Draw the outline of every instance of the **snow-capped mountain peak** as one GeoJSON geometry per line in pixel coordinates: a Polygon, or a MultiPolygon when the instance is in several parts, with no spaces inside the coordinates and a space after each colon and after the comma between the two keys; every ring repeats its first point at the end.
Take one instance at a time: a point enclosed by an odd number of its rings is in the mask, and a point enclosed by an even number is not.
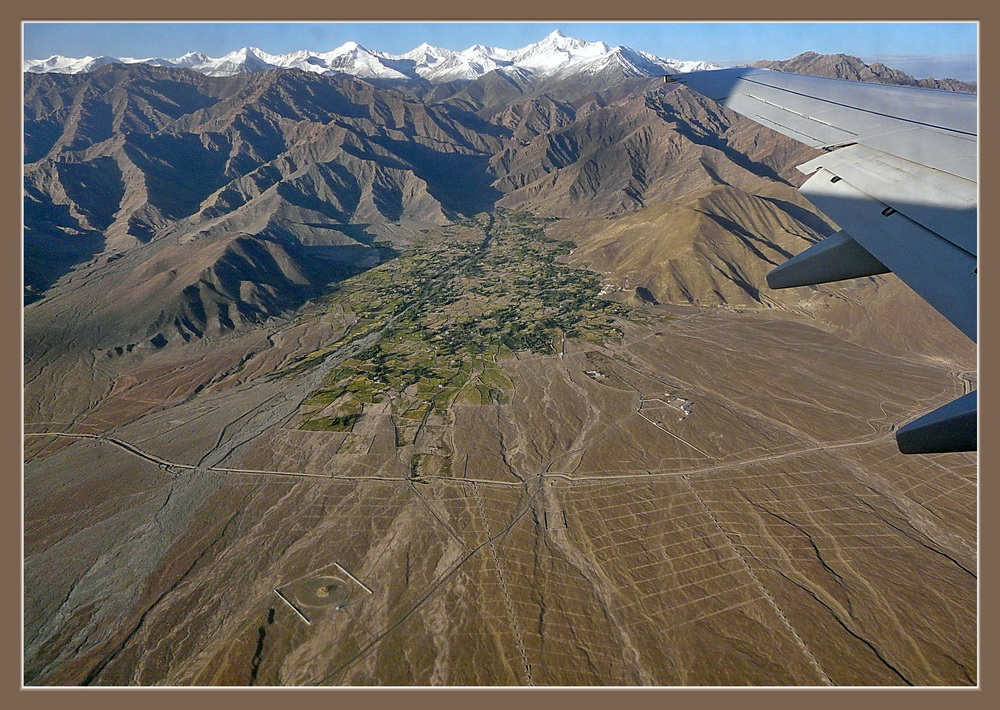
{"type": "Polygon", "coordinates": [[[240,74],[258,73],[273,68],[268,56],[259,49],[251,47],[244,47],[226,55],[218,60],[211,60],[204,65],[193,67],[212,76],[228,76],[240,74]]]}
{"type": "Polygon", "coordinates": [[[412,50],[399,56],[402,58],[411,58],[416,59],[427,56],[439,56],[446,53],[452,53],[448,50],[446,50],[436,47],[425,42],[422,43],[412,50]]]}
{"type": "Polygon", "coordinates": [[[112,62],[151,64],[161,66],[189,68],[213,76],[227,76],[265,71],[276,68],[292,68],[324,74],[348,74],[364,79],[423,80],[433,83],[474,80],[494,70],[523,79],[543,80],[577,73],[594,74],[606,71],[620,72],[624,76],[655,76],[660,74],[718,67],[710,62],[663,59],[652,54],[622,46],[610,47],[605,42],[590,42],[567,36],[557,29],[539,41],[518,49],[511,50],[477,44],[459,52],[423,43],[409,52],[398,55],[366,48],[355,41],[349,41],[332,50],[322,53],[300,50],[282,54],[270,54],[256,47],[244,47],[218,58],[211,58],[200,52],[190,52],[174,59],[93,57],[73,58],[55,55],[46,59],[30,59],[23,62],[23,71],[37,73],[78,73],[92,71],[112,62]]]}
{"type": "Polygon", "coordinates": [[[592,43],[568,37],[556,29],[542,40],[510,53],[510,58],[516,65],[527,68],[542,74],[561,72],[573,65],[592,60],[610,52],[608,45],[603,42],[592,43]]]}
{"type": "Polygon", "coordinates": [[[24,71],[39,73],[62,73],[73,74],[93,71],[105,65],[116,61],[114,57],[102,56],[97,57],[87,56],[80,58],[67,57],[60,55],[54,55],[45,59],[28,60],[24,62],[24,71]]]}
{"type": "Polygon", "coordinates": [[[422,66],[432,66],[453,56],[455,52],[437,47],[431,45],[427,43],[422,43],[417,47],[410,51],[399,55],[392,55],[396,60],[413,62],[413,67],[422,66]]]}
{"type": "Polygon", "coordinates": [[[557,29],[535,44],[528,46],[538,49],[548,49],[553,48],[565,51],[571,51],[587,47],[593,44],[603,46],[606,51],[607,46],[603,42],[589,43],[583,40],[575,39],[564,34],[557,29]]]}
{"type": "Polygon", "coordinates": [[[330,54],[335,55],[339,55],[352,53],[367,52],[368,50],[358,43],[354,41],[348,41],[333,50],[330,54]]]}

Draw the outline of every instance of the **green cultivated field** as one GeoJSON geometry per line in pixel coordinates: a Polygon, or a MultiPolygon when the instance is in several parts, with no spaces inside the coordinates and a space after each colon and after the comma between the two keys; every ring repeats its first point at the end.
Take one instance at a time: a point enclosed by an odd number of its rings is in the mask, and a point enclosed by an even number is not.
{"type": "MultiPolygon", "coordinates": [[[[323,301],[328,308],[339,306],[355,323],[341,338],[308,355],[287,371],[299,371],[318,363],[338,349],[376,334],[375,342],[335,367],[305,403],[327,415],[304,420],[300,428],[312,430],[349,431],[367,405],[389,402],[400,425],[421,423],[433,410],[442,413],[453,405],[481,405],[503,401],[513,386],[501,363],[515,351],[557,354],[566,338],[578,338],[597,343],[621,338],[614,319],[627,316],[628,308],[599,297],[600,281],[596,274],[555,262],[573,247],[572,242],[558,242],[544,236],[545,219],[499,210],[495,214],[444,228],[441,238],[430,238],[394,259],[346,281],[323,301]]],[[[404,432],[397,432],[397,445],[409,443],[404,432]]]]}

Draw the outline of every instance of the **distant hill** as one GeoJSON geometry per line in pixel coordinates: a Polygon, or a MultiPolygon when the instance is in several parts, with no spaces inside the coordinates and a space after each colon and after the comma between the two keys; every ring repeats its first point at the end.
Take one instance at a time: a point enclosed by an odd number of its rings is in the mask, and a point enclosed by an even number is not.
{"type": "Polygon", "coordinates": [[[933,78],[917,79],[903,72],[889,67],[879,62],[868,65],[858,57],[844,54],[820,54],[809,51],[786,60],[762,60],[755,62],[749,66],[786,72],[868,82],[920,87],[970,93],[977,93],[977,84],[950,78],[937,79],[933,78]]]}

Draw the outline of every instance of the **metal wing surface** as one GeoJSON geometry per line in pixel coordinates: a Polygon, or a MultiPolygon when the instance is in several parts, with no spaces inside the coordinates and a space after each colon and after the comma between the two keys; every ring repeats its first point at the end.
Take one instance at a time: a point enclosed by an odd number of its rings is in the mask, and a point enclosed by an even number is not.
{"type": "MultiPolygon", "coordinates": [[[[977,96],[970,94],[806,76],[760,69],[738,68],[676,75],[676,80],[753,120],[827,153],[798,167],[811,177],[798,189],[842,229],[771,271],[766,279],[772,288],[794,287],[893,272],[971,339],[977,338],[977,184],[978,154],[977,96]]],[[[896,440],[904,454],[976,450],[976,395],[975,391],[899,429],[896,440]]]]}

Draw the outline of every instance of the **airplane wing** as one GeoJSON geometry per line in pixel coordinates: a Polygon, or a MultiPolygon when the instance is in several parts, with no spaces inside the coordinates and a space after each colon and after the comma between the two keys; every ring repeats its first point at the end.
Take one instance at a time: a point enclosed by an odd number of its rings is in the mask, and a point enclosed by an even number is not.
{"type": "MultiPolygon", "coordinates": [[[[977,97],[971,94],[807,76],[760,69],[736,68],[675,75],[671,78],[776,131],[827,153],[798,167],[811,177],[798,189],[842,229],[771,271],[766,277],[770,288],[787,288],[893,272],[972,340],[977,338],[977,97]]],[[[977,392],[972,392],[898,429],[896,439],[902,453],[928,453],[977,450],[977,392]]]]}

